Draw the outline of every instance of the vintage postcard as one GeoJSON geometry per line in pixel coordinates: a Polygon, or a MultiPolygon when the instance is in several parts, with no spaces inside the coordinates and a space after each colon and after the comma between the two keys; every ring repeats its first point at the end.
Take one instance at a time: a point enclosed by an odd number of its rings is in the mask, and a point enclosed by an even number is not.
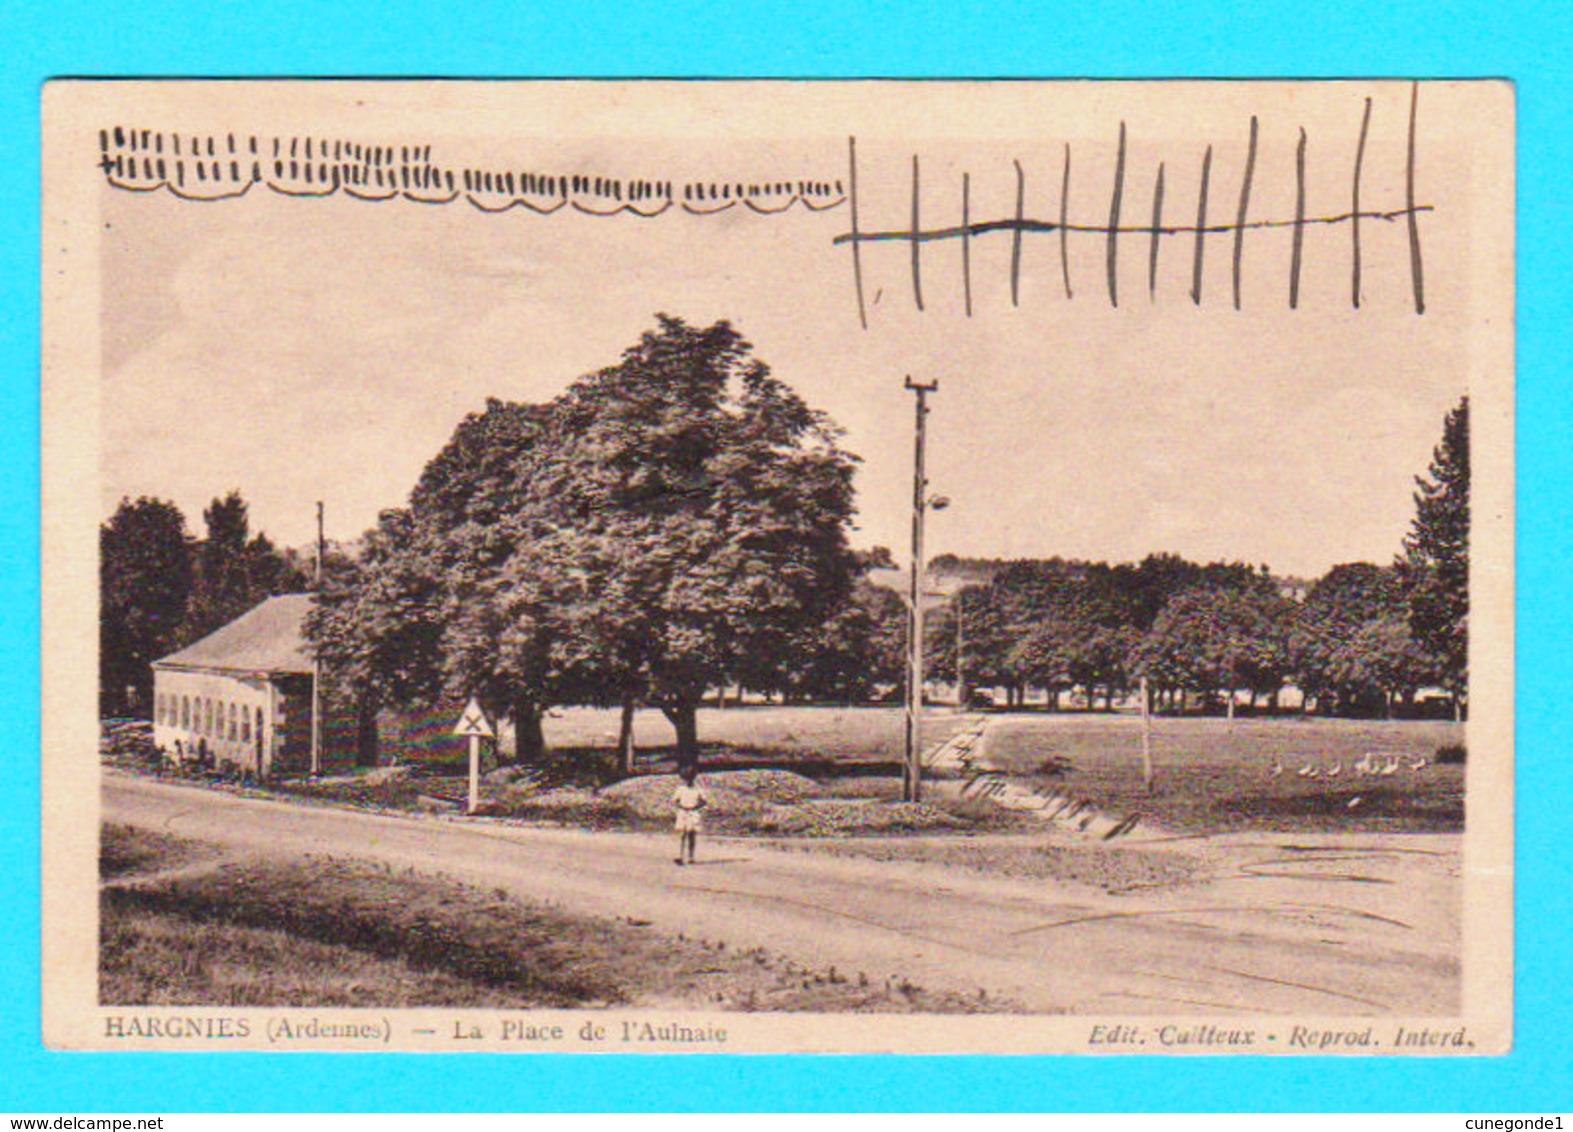
{"type": "Polygon", "coordinates": [[[44,1038],[68,1049],[1494,1055],[1512,1046],[1513,90],[1506,83],[1386,82],[57,82],[43,91],[44,1038]]]}

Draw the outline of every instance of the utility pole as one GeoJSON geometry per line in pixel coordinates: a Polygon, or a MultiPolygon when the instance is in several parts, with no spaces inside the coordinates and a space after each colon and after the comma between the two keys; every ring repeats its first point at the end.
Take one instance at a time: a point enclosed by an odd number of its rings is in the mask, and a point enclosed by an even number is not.
{"type": "MultiPolygon", "coordinates": [[[[314,778],[321,773],[323,732],[322,707],[322,667],[320,656],[314,656],[313,667],[310,774],[314,778]]],[[[324,526],[324,506],[322,500],[316,503],[317,513],[317,539],[314,584],[315,593],[320,598],[322,586],[325,545],[324,526]]]]}
{"type": "Polygon", "coordinates": [[[903,386],[915,394],[915,451],[913,497],[910,602],[903,800],[915,803],[921,801],[921,723],[923,675],[923,642],[922,579],[925,572],[924,543],[924,520],[927,503],[927,483],[924,467],[927,407],[926,396],[938,389],[938,382],[916,383],[908,375],[903,386]]]}

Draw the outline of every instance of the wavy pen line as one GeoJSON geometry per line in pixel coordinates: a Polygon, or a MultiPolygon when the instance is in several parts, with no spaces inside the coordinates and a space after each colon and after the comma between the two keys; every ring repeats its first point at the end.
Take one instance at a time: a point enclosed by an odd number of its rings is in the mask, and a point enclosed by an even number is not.
{"type": "Polygon", "coordinates": [[[501,214],[519,206],[540,216],[550,216],[561,210],[569,204],[569,200],[562,200],[549,208],[540,207],[523,198],[515,198],[500,207],[487,206],[466,192],[465,198],[471,205],[481,212],[491,215],[501,214]]]}
{"type": "MultiPolygon", "coordinates": [[[[125,191],[141,193],[154,192],[161,188],[167,188],[173,191],[172,187],[165,182],[159,182],[154,184],[143,186],[132,185],[117,181],[111,176],[106,176],[106,180],[113,187],[125,191]]],[[[215,198],[193,198],[197,199],[217,199],[215,198]]]]}
{"type": "MultiPolygon", "coordinates": [[[[499,206],[488,205],[471,193],[454,192],[445,197],[424,197],[407,190],[395,190],[379,195],[364,193],[345,182],[319,190],[300,190],[287,188],[270,179],[248,180],[236,191],[205,195],[182,191],[166,178],[144,185],[128,183],[106,172],[106,182],[110,187],[127,192],[152,193],[162,189],[183,200],[204,203],[238,199],[248,194],[254,185],[262,183],[274,192],[291,198],[320,199],[342,192],[355,200],[378,203],[398,199],[429,205],[447,205],[463,196],[476,210],[495,215],[520,206],[542,216],[552,215],[569,205],[582,214],[604,218],[627,214],[644,219],[659,217],[675,207],[676,201],[667,198],[657,209],[642,209],[630,202],[608,210],[595,209],[572,199],[564,199],[549,207],[539,206],[522,197],[516,197],[499,206]]],[[[747,197],[730,201],[713,209],[701,209],[684,202],[682,208],[693,215],[711,215],[729,210],[742,203],[759,215],[777,215],[789,211],[795,203],[812,212],[822,212],[844,205],[849,199],[844,195],[819,206],[800,194],[794,197],[778,208],[763,207],[747,197]]]]}
{"type": "MultiPolygon", "coordinates": [[[[457,199],[460,194],[456,191],[445,198],[434,198],[415,196],[407,190],[400,194],[403,199],[418,203],[433,205],[446,205],[457,199]]],[[[392,199],[390,198],[360,198],[364,199],[392,199]]]]}
{"type": "Polygon", "coordinates": [[[185,193],[166,180],[144,186],[133,185],[119,181],[112,177],[105,178],[112,187],[125,191],[141,193],[151,193],[163,188],[179,199],[201,203],[238,199],[245,196],[250,190],[254,182],[248,181],[240,190],[212,196],[208,196],[185,193]]]}
{"type": "Polygon", "coordinates": [[[491,207],[484,204],[471,194],[465,192],[464,197],[475,209],[488,214],[499,214],[520,206],[530,207],[527,202],[519,198],[514,198],[499,207],[491,207]]]}
{"type": "Polygon", "coordinates": [[[186,193],[165,181],[165,186],[171,194],[182,200],[202,202],[211,202],[240,199],[246,196],[250,191],[255,182],[248,182],[237,191],[221,194],[217,196],[204,196],[186,193]]]}
{"type": "Polygon", "coordinates": [[[563,209],[569,203],[565,200],[559,200],[558,203],[548,208],[544,208],[536,205],[527,200],[521,198],[519,203],[529,210],[541,216],[550,216],[563,209]]]}
{"type": "Polygon", "coordinates": [[[800,204],[810,211],[819,212],[833,208],[846,201],[845,195],[823,206],[815,206],[809,199],[795,193],[792,198],[778,208],[768,208],[755,204],[751,198],[744,198],[743,203],[757,213],[764,215],[774,215],[786,212],[796,204],[800,204]]]}
{"type": "Polygon", "coordinates": [[[571,202],[576,211],[587,215],[599,217],[610,217],[625,213],[644,219],[658,217],[672,206],[672,202],[668,201],[658,209],[649,212],[641,210],[630,204],[625,204],[611,210],[601,210],[593,209],[581,204],[576,199],[571,202]]]}
{"type": "Polygon", "coordinates": [[[266,186],[274,192],[287,197],[301,199],[322,199],[334,195],[338,190],[338,186],[322,191],[299,191],[282,188],[271,181],[265,181],[266,186]]]}

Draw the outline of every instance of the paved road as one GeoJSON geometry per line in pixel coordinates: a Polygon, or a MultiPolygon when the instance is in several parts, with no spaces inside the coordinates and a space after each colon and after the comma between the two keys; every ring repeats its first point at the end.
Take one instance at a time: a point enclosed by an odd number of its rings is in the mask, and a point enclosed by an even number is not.
{"type": "Polygon", "coordinates": [[[656,930],[726,941],[731,947],[765,947],[805,964],[972,994],[981,989],[1035,1012],[1166,1015],[1253,1012],[1302,1015],[1453,1014],[1459,1010],[1459,838],[1446,836],[1246,835],[1179,841],[1144,848],[1200,856],[1214,880],[1120,896],[1055,882],[1002,879],[934,865],[881,862],[775,850],[739,839],[706,839],[699,867],[675,868],[670,837],[520,828],[488,821],[392,817],[234,796],[111,773],[104,786],[104,818],[218,844],[233,852],[280,859],[307,854],[334,854],[443,874],[592,915],[650,920],[656,930]]]}

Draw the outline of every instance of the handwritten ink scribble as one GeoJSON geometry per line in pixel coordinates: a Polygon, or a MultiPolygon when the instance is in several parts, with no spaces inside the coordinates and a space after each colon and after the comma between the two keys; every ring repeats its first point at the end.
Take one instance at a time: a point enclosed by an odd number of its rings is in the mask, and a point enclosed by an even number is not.
{"type": "Polygon", "coordinates": [[[321,198],[339,195],[366,202],[400,200],[443,206],[462,199],[480,212],[495,214],[519,210],[547,217],[565,209],[591,216],[653,218],[675,209],[694,215],[708,215],[740,208],[762,215],[782,214],[796,205],[814,213],[837,208],[849,199],[840,179],[720,180],[627,179],[605,176],[510,169],[449,167],[433,161],[431,146],[370,144],[342,139],[184,134],[118,126],[99,130],[99,166],[111,187],[140,194],[164,190],[185,201],[214,202],[241,199],[258,185],[290,198],[321,198]]]}
{"type": "Polygon", "coordinates": [[[972,317],[973,240],[996,233],[1010,233],[1010,303],[1020,306],[1025,235],[1055,234],[1066,301],[1073,298],[1069,236],[1087,234],[1103,237],[1108,301],[1118,307],[1118,237],[1128,233],[1148,236],[1148,296],[1156,302],[1160,251],[1165,238],[1187,235],[1194,240],[1189,296],[1198,306],[1202,303],[1204,250],[1207,236],[1232,234],[1232,299],[1235,310],[1247,307],[1242,266],[1245,233],[1252,230],[1291,229],[1288,300],[1291,310],[1301,306],[1306,227],[1349,225],[1350,305],[1359,310],[1364,299],[1362,222],[1404,223],[1415,312],[1426,313],[1420,216],[1435,206],[1416,202],[1419,83],[1409,89],[1403,203],[1371,208],[1362,201],[1366,148],[1375,98],[1364,97],[1346,208],[1308,215],[1305,131],[1296,124],[1292,162],[1269,151],[1261,176],[1295,176],[1294,216],[1253,219],[1248,213],[1258,166],[1258,131],[1281,139],[1284,123],[1264,125],[1252,114],[1236,214],[1233,223],[1208,222],[1213,144],[1202,154],[1194,224],[1164,223],[1166,162],[1158,161],[1150,223],[1127,223],[1124,218],[1127,122],[1118,122],[1107,223],[1075,222],[1069,215],[1072,145],[1064,142],[1057,219],[1037,219],[1025,214],[1027,163],[1019,155],[1009,159],[1015,190],[1014,215],[973,220],[971,170],[963,175],[961,224],[923,227],[922,153],[910,152],[910,201],[906,225],[877,227],[860,214],[858,140],[849,137],[845,177],[750,179],[619,178],[589,173],[450,166],[435,161],[431,145],[383,144],[310,136],[198,135],[120,126],[99,130],[99,167],[111,188],[134,193],[167,192],[182,200],[210,203],[242,199],[259,186],[284,197],[314,199],[336,196],[372,203],[398,200],[442,207],[461,200],[485,214],[527,213],[545,217],[564,211],[592,216],[652,219],[672,211],[701,217],[740,210],[762,215],[782,214],[798,206],[810,213],[847,207],[851,229],[832,238],[832,246],[849,245],[858,318],[864,330],[884,288],[871,286],[865,245],[903,243],[915,307],[926,310],[921,257],[925,243],[961,239],[963,310],[972,317]]]}
{"type": "MultiPolygon", "coordinates": [[[[869,263],[864,248],[898,241],[908,247],[908,266],[918,309],[922,311],[921,250],[925,243],[962,240],[964,309],[972,314],[971,276],[974,240],[996,233],[1010,233],[1010,293],[1012,306],[1018,305],[1023,239],[1026,235],[1053,234],[1058,237],[1065,298],[1073,298],[1067,242],[1072,234],[1103,237],[1108,303],[1118,308],[1119,236],[1144,233],[1149,239],[1148,290],[1155,302],[1161,245],[1168,236],[1194,237],[1189,296],[1196,305],[1202,303],[1204,250],[1208,235],[1232,235],[1231,300],[1236,311],[1248,306],[1243,262],[1244,236],[1250,231],[1291,229],[1288,302],[1293,310],[1302,305],[1301,281],[1307,253],[1304,238],[1306,227],[1348,225],[1351,231],[1351,305],[1358,310],[1363,300],[1361,222],[1403,223],[1407,234],[1411,283],[1416,314],[1426,312],[1419,218],[1435,206],[1416,202],[1418,83],[1411,86],[1407,109],[1407,140],[1403,204],[1379,209],[1361,205],[1361,184],[1373,99],[1364,98],[1348,207],[1313,215],[1307,213],[1306,131],[1295,125],[1295,142],[1281,168],[1262,168],[1258,141],[1266,128],[1257,115],[1250,115],[1234,221],[1220,223],[1207,220],[1214,146],[1207,145],[1201,161],[1194,224],[1164,223],[1166,162],[1158,162],[1150,223],[1129,223],[1122,218],[1127,162],[1126,123],[1121,120],[1110,163],[1112,172],[1108,219],[1104,224],[1071,220],[1068,209],[1071,163],[1071,144],[1064,143],[1058,219],[1041,219],[1023,214],[1026,163],[1017,156],[999,170],[1000,180],[1015,177],[1015,215],[972,219],[973,170],[964,175],[962,224],[924,227],[919,222],[922,201],[917,174],[921,154],[913,154],[909,223],[899,227],[876,227],[859,215],[854,198],[852,230],[834,236],[831,244],[850,246],[861,322],[867,329],[868,315],[862,299],[869,263]],[[1249,213],[1257,178],[1274,174],[1295,177],[1294,216],[1254,218],[1249,213]]],[[[850,140],[854,178],[857,174],[856,139],[850,140]]]]}

